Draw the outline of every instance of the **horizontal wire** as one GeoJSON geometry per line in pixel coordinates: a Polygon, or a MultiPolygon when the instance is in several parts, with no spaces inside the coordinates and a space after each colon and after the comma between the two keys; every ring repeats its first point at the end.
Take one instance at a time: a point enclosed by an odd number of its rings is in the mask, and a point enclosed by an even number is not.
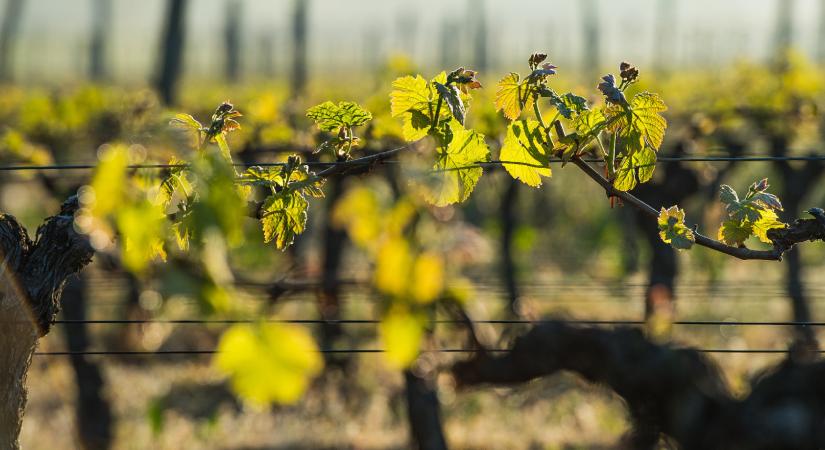
{"type": "MultiPolygon", "coordinates": [[[[657,158],[657,162],[760,162],[783,161],[825,161],[825,155],[816,155],[812,156],[700,156],[672,157],[662,156],[657,158]]],[[[12,165],[0,166],[0,171],[16,171],[39,170],[43,171],[56,170],[91,170],[97,167],[97,163],[81,163],[77,164],[25,165],[12,165]]],[[[375,164],[377,161],[367,161],[360,163],[355,161],[335,162],[327,162],[309,161],[303,163],[309,166],[320,167],[330,167],[340,165],[350,165],[354,166],[375,164]]],[[[135,164],[127,166],[128,169],[160,169],[187,168],[189,164],[135,164]]],[[[485,162],[479,162],[477,166],[521,165],[544,167],[543,165],[530,164],[519,161],[493,160],[485,162]]],[[[279,167],[284,166],[286,162],[248,162],[246,163],[234,163],[233,166],[246,168],[255,166],[266,167],[279,167]]],[[[585,162],[593,163],[604,162],[598,158],[584,158],[585,162]]],[[[547,162],[556,164],[566,162],[559,158],[552,158],[547,162]]],[[[391,164],[400,162],[396,160],[378,162],[381,164],[391,164]]]]}
{"type": "MultiPolygon", "coordinates": [[[[55,321],[51,323],[68,325],[77,324],[226,324],[265,323],[314,324],[378,324],[382,322],[377,319],[338,319],[334,320],[312,319],[120,319],[78,320],[64,319],[55,321]]],[[[451,319],[438,319],[431,322],[437,324],[463,324],[467,323],[476,324],[536,324],[561,323],[583,325],[643,325],[647,322],[640,320],[598,320],[582,319],[542,320],[500,319],[472,320],[468,321],[451,319]]],[[[688,326],[782,326],[821,327],[825,326],[825,322],[813,321],[729,321],[707,320],[684,320],[671,322],[673,325],[688,326]]]]}
{"type": "MultiPolygon", "coordinates": [[[[218,350],[165,350],[143,351],[138,350],[134,351],[57,351],[35,352],[33,356],[73,356],[77,355],[98,356],[146,356],[169,355],[193,355],[216,354],[218,350]]],[[[735,354],[786,354],[790,351],[786,349],[721,349],[677,347],[676,350],[691,350],[702,353],[735,354]]],[[[422,353],[499,353],[511,351],[509,349],[495,348],[495,349],[443,348],[437,349],[421,350],[422,353]]],[[[385,349],[318,349],[317,353],[332,354],[367,354],[384,353],[385,349]]],[[[825,353],[825,350],[817,350],[816,353],[825,353]]]]}

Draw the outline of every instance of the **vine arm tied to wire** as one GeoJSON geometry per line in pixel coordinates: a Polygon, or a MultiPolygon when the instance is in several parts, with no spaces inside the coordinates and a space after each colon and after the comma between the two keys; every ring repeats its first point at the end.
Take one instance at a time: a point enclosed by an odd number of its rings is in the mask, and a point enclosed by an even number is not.
{"type": "MultiPolygon", "coordinates": [[[[768,233],[774,244],[772,250],[755,250],[744,247],[733,247],[703,235],[694,229],[695,243],[704,247],[744,260],[767,260],[780,261],[784,252],[788,250],[798,243],[806,241],[825,240],[825,227],[815,219],[799,219],[785,228],[772,229],[768,233]]],[[[611,182],[606,179],[577,155],[571,161],[589,177],[603,188],[609,196],[617,197],[655,219],[659,216],[659,211],[630,193],[616,189],[611,182]]]]}

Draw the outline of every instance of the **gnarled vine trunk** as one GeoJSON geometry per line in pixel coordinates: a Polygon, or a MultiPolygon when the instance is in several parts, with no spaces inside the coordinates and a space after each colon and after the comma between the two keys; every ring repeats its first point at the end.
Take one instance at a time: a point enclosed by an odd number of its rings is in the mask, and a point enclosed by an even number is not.
{"type": "Polygon", "coordinates": [[[74,214],[78,207],[76,195],[64,203],[59,214],[49,218],[38,228],[34,240],[30,239],[27,232],[12,216],[0,214],[0,249],[2,260],[0,268],[0,385],[0,450],[20,448],[18,441],[27,395],[25,385],[27,373],[38,339],[48,333],[53,319],[59,309],[59,300],[66,278],[77,272],[91,261],[93,250],[84,236],[76,232],[73,227],[74,214]]]}

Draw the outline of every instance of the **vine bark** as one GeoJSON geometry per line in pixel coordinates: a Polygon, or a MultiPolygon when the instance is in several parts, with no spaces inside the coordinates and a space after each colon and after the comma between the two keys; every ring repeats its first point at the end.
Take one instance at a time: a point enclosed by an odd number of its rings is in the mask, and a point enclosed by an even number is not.
{"type": "Polygon", "coordinates": [[[74,215],[78,208],[78,197],[74,196],[62,204],[59,214],[49,218],[38,228],[33,241],[23,227],[13,216],[0,214],[0,250],[2,258],[0,269],[0,346],[3,350],[0,354],[0,449],[19,449],[18,439],[27,398],[26,377],[38,339],[49,332],[54,318],[59,310],[60,298],[66,279],[83,268],[91,261],[94,251],[85,236],[73,229],[74,215]]]}

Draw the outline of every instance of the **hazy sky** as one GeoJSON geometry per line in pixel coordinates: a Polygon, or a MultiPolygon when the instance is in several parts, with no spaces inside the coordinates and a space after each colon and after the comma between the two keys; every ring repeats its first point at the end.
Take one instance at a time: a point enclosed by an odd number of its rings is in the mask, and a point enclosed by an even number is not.
{"type": "MultiPolygon", "coordinates": [[[[469,8],[484,4],[493,63],[499,65],[524,60],[524,55],[535,49],[547,49],[556,62],[575,64],[581,60],[582,0],[327,0],[310,0],[310,49],[313,66],[349,70],[379,59],[394,51],[405,50],[424,66],[436,64],[440,58],[439,38],[446,23],[459,28],[466,26],[469,8]]],[[[595,0],[601,31],[601,62],[627,58],[643,66],[654,58],[657,23],[666,23],[668,62],[679,64],[720,64],[742,57],[763,58],[770,53],[779,5],[794,4],[794,32],[796,43],[812,55],[817,47],[821,0],[672,0],[674,21],[658,21],[662,0],[595,0]]],[[[20,42],[17,51],[17,75],[29,79],[52,79],[64,76],[81,77],[85,70],[92,0],[26,0],[20,42]]],[[[114,17],[110,53],[118,79],[141,79],[152,71],[166,0],[112,0],[114,17]]],[[[283,68],[288,59],[290,0],[240,0],[243,15],[245,64],[253,71],[264,40],[271,41],[276,65],[283,68]]],[[[223,15],[229,0],[191,0],[188,14],[187,71],[202,75],[221,66],[223,15]]],[[[470,56],[469,32],[457,35],[462,58],[470,56]]]]}

